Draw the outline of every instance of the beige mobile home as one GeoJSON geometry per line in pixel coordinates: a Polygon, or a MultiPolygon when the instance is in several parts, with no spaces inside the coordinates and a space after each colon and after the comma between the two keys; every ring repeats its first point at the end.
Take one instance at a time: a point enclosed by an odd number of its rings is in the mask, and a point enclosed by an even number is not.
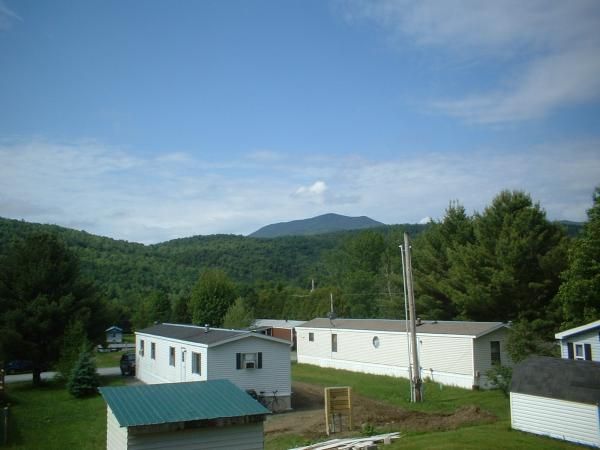
{"type": "MultiPolygon", "coordinates": [[[[404,321],[376,319],[340,319],[316,318],[297,327],[297,362],[346,370],[408,378],[410,357],[408,348],[409,338],[404,321]]],[[[488,388],[486,373],[494,364],[511,365],[511,361],[505,350],[507,326],[500,322],[433,321],[419,321],[417,328],[417,337],[421,376],[442,384],[470,388],[488,388]]]]}

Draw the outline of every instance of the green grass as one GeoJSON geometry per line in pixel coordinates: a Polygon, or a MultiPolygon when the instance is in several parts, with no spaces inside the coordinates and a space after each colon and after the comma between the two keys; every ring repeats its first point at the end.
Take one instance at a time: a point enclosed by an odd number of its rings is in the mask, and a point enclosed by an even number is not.
{"type": "MultiPolygon", "coordinates": [[[[74,399],[66,390],[63,384],[53,381],[45,383],[41,388],[35,388],[29,383],[17,383],[8,385],[8,399],[10,403],[9,445],[5,448],[16,449],[92,449],[97,450],[106,448],[106,404],[100,395],[83,399],[74,399]]],[[[120,377],[109,378],[104,376],[103,381],[105,385],[119,385],[124,383],[120,377]]]]}
{"type": "Polygon", "coordinates": [[[97,368],[104,367],[118,367],[120,363],[120,359],[123,353],[124,352],[104,352],[100,353],[95,351],[94,356],[97,368]]]}

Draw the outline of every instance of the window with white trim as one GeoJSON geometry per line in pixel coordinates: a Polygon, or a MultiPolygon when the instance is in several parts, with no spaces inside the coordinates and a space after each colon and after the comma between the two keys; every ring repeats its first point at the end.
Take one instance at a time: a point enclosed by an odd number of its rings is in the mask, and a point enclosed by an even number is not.
{"type": "Polygon", "coordinates": [[[500,341],[490,341],[491,365],[500,365],[501,363],[500,341]]]}
{"type": "Polygon", "coordinates": [[[142,357],[144,356],[145,346],[144,340],[140,340],[139,345],[139,353],[140,357],[142,357]]]}
{"type": "Polygon", "coordinates": [[[337,352],[338,348],[337,343],[337,334],[332,334],[331,337],[331,351],[333,352],[337,352]]]}
{"type": "Polygon", "coordinates": [[[196,374],[201,375],[201,353],[192,352],[192,373],[196,374]]]}
{"type": "Polygon", "coordinates": [[[262,369],[263,359],[262,352],[251,353],[249,352],[247,353],[236,353],[236,367],[238,370],[243,369],[262,369]]]}
{"type": "Polygon", "coordinates": [[[151,359],[155,360],[156,358],[156,346],[154,342],[152,342],[151,345],[151,359]]]}
{"type": "Polygon", "coordinates": [[[583,360],[585,359],[584,346],[583,344],[575,344],[575,359],[578,360],[583,360]]]}
{"type": "Polygon", "coordinates": [[[173,347],[169,347],[169,365],[171,366],[175,366],[175,348],[173,347]]]}
{"type": "Polygon", "coordinates": [[[314,342],[314,334],[313,332],[309,332],[309,342],[314,342]]]}

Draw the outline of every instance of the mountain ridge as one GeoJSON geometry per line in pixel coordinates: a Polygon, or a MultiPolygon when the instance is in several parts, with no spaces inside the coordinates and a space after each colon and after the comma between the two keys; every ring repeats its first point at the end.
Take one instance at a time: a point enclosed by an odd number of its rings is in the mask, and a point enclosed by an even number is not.
{"type": "Polygon", "coordinates": [[[381,227],[387,226],[383,223],[365,216],[347,216],[334,213],[328,213],[306,219],[301,219],[271,224],[262,227],[256,231],[248,235],[248,237],[261,238],[271,238],[287,236],[304,236],[322,234],[340,231],[347,231],[381,227]]]}

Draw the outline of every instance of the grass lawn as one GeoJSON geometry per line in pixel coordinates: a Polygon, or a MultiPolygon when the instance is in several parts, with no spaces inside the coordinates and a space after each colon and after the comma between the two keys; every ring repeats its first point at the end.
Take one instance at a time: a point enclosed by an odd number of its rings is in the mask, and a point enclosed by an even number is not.
{"type": "MultiPolygon", "coordinates": [[[[17,449],[91,449],[98,450],[106,448],[106,404],[100,395],[84,399],[75,399],[66,390],[63,384],[52,381],[39,388],[35,388],[29,383],[17,383],[8,385],[8,394],[10,406],[9,445],[4,448],[17,449]]],[[[108,385],[120,385],[124,383],[123,379],[119,377],[103,377],[103,384],[108,385]]]]}
{"type": "Polygon", "coordinates": [[[123,352],[119,351],[120,352],[95,352],[94,356],[97,368],[104,367],[119,367],[120,361],[121,355],[122,357],[123,352]]]}

